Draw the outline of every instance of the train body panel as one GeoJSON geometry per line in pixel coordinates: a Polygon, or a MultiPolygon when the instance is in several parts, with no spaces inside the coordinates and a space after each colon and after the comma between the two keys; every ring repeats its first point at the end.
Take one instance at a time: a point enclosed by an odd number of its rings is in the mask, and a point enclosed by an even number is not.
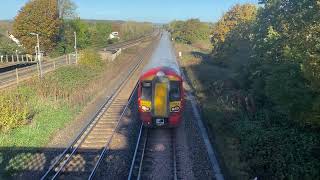
{"type": "Polygon", "coordinates": [[[151,59],[150,63],[144,68],[143,73],[140,77],[139,81],[138,94],[139,116],[144,125],[150,127],[157,127],[161,126],[170,127],[177,127],[182,120],[182,115],[184,104],[184,98],[183,81],[171,43],[169,33],[164,32],[157,48],[151,59]]]}

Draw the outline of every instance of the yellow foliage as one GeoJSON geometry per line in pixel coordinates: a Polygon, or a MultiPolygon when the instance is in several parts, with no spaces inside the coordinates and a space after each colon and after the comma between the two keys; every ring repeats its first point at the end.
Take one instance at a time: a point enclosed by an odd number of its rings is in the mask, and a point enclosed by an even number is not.
{"type": "Polygon", "coordinates": [[[15,18],[13,26],[13,32],[14,36],[20,40],[22,44],[30,53],[34,52],[34,48],[37,42],[35,37],[29,34],[32,33],[39,33],[41,51],[45,51],[47,52],[53,49],[56,44],[58,37],[59,32],[60,22],[58,15],[57,6],[57,0],[34,0],[28,2],[19,12],[19,13],[15,18]]]}
{"type": "Polygon", "coordinates": [[[226,37],[231,30],[239,24],[253,20],[256,18],[257,11],[257,7],[255,5],[251,4],[247,4],[241,5],[237,4],[226,13],[223,16],[214,26],[212,40],[215,46],[216,46],[217,43],[222,43],[224,42],[226,37]]]}
{"type": "Polygon", "coordinates": [[[95,50],[91,49],[84,49],[80,54],[79,64],[82,65],[95,69],[100,68],[104,65],[100,56],[95,50]]]}
{"type": "Polygon", "coordinates": [[[0,132],[5,132],[13,128],[15,128],[26,123],[31,113],[31,109],[28,103],[28,98],[22,94],[16,93],[7,92],[3,92],[0,96],[0,110],[1,108],[0,115],[0,132]]]}

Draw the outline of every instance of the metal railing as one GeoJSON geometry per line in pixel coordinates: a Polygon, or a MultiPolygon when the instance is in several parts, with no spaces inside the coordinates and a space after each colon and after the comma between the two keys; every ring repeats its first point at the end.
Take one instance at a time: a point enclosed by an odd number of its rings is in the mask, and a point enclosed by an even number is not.
{"type": "Polygon", "coordinates": [[[55,70],[60,67],[76,63],[76,59],[74,55],[75,54],[68,54],[63,56],[52,59],[47,60],[43,62],[42,63],[41,70],[38,61],[29,61],[29,63],[33,63],[36,65],[32,65],[21,68],[17,68],[13,71],[8,71],[0,74],[0,88],[3,88],[17,84],[18,84],[22,81],[38,76],[40,77],[40,73],[42,72],[44,74],[55,70]]]}
{"type": "Polygon", "coordinates": [[[28,54],[18,54],[14,55],[0,55],[0,62],[1,64],[12,63],[25,63],[32,62],[36,61],[36,56],[28,54]]]}

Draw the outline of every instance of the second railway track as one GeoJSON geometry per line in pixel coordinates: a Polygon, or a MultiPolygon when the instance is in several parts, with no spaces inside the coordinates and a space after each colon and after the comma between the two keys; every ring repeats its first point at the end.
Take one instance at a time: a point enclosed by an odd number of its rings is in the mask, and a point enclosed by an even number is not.
{"type": "Polygon", "coordinates": [[[137,79],[133,78],[133,74],[137,74],[137,72],[144,60],[143,56],[152,52],[153,46],[151,44],[139,57],[138,63],[133,66],[127,75],[123,79],[118,87],[107,101],[103,105],[95,116],[81,132],[69,147],[54,160],[52,164],[41,179],[92,179],[102,160],[109,147],[111,141],[123,116],[128,108],[128,106],[132,100],[132,94],[135,90],[136,86],[135,86],[137,79]]]}

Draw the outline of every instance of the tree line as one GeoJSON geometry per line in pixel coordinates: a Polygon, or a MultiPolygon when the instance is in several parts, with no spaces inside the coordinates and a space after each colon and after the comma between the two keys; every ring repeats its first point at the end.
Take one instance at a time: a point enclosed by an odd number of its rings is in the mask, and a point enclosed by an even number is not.
{"type": "Polygon", "coordinates": [[[210,33],[211,29],[210,28],[210,24],[202,22],[198,19],[188,19],[190,20],[183,21],[179,20],[175,21],[173,21],[168,25],[167,29],[171,32],[172,36],[175,40],[175,41],[188,44],[192,44],[202,40],[208,40],[210,33]]]}
{"type": "MultiPolygon", "coordinates": [[[[72,0],[34,0],[33,1],[29,1],[23,6],[14,20],[13,25],[13,35],[20,40],[24,48],[23,50],[28,53],[34,53],[37,39],[29,33],[38,33],[40,38],[40,45],[43,51],[53,56],[71,52],[74,51],[74,31],[77,35],[77,42],[78,48],[82,49],[96,47],[104,47],[108,44],[113,43],[118,40],[115,39],[111,40],[107,38],[112,31],[119,31],[120,33],[121,40],[125,40],[139,36],[152,31],[153,27],[151,23],[127,22],[115,23],[108,21],[88,21],[79,18],[76,12],[77,6],[72,0]]],[[[7,47],[7,49],[1,48],[4,54],[16,51],[13,47],[7,47]]]]}
{"type": "Polygon", "coordinates": [[[320,55],[320,23],[318,20],[320,17],[320,5],[318,1],[300,0],[278,1],[262,0],[259,2],[264,6],[260,8],[249,4],[241,5],[237,5],[224,15],[220,21],[216,23],[213,29],[213,35],[212,40],[214,48],[213,53],[214,59],[223,65],[235,67],[234,64],[239,64],[234,71],[238,72],[243,87],[254,95],[256,102],[258,106],[271,108],[272,110],[284,115],[290,120],[304,127],[316,129],[320,127],[320,55]],[[243,59],[230,58],[230,54],[236,54],[238,53],[246,53],[243,59]]]}
{"type": "MultiPolygon", "coordinates": [[[[320,6],[320,0],[259,0],[259,6],[251,4],[238,4],[225,13],[210,29],[211,41],[213,47],[210,54],[210,63],[222,68],[230,70],[232,80],[237,83],[237,90],[251,99],[255,110],[251,112],[243,111],[229,126],[239,141],[240,160],[248,164],[247,173],[253,177],[258,176],[259,179],[315,179],[319,177],[320,161],[319,157],[320,137],[319,131],[320,127],[320,6]]],[[[168,27],[173,27],[173,36],[178,40],[187,37],[185,33],[190,32],[191,37],[198,37],[193,33],[199,29],[187,28],[186,22],[174,22],[168,27]]],[[[189,43],[193,41],[183,40],[179,42],[189,43]]]]}

